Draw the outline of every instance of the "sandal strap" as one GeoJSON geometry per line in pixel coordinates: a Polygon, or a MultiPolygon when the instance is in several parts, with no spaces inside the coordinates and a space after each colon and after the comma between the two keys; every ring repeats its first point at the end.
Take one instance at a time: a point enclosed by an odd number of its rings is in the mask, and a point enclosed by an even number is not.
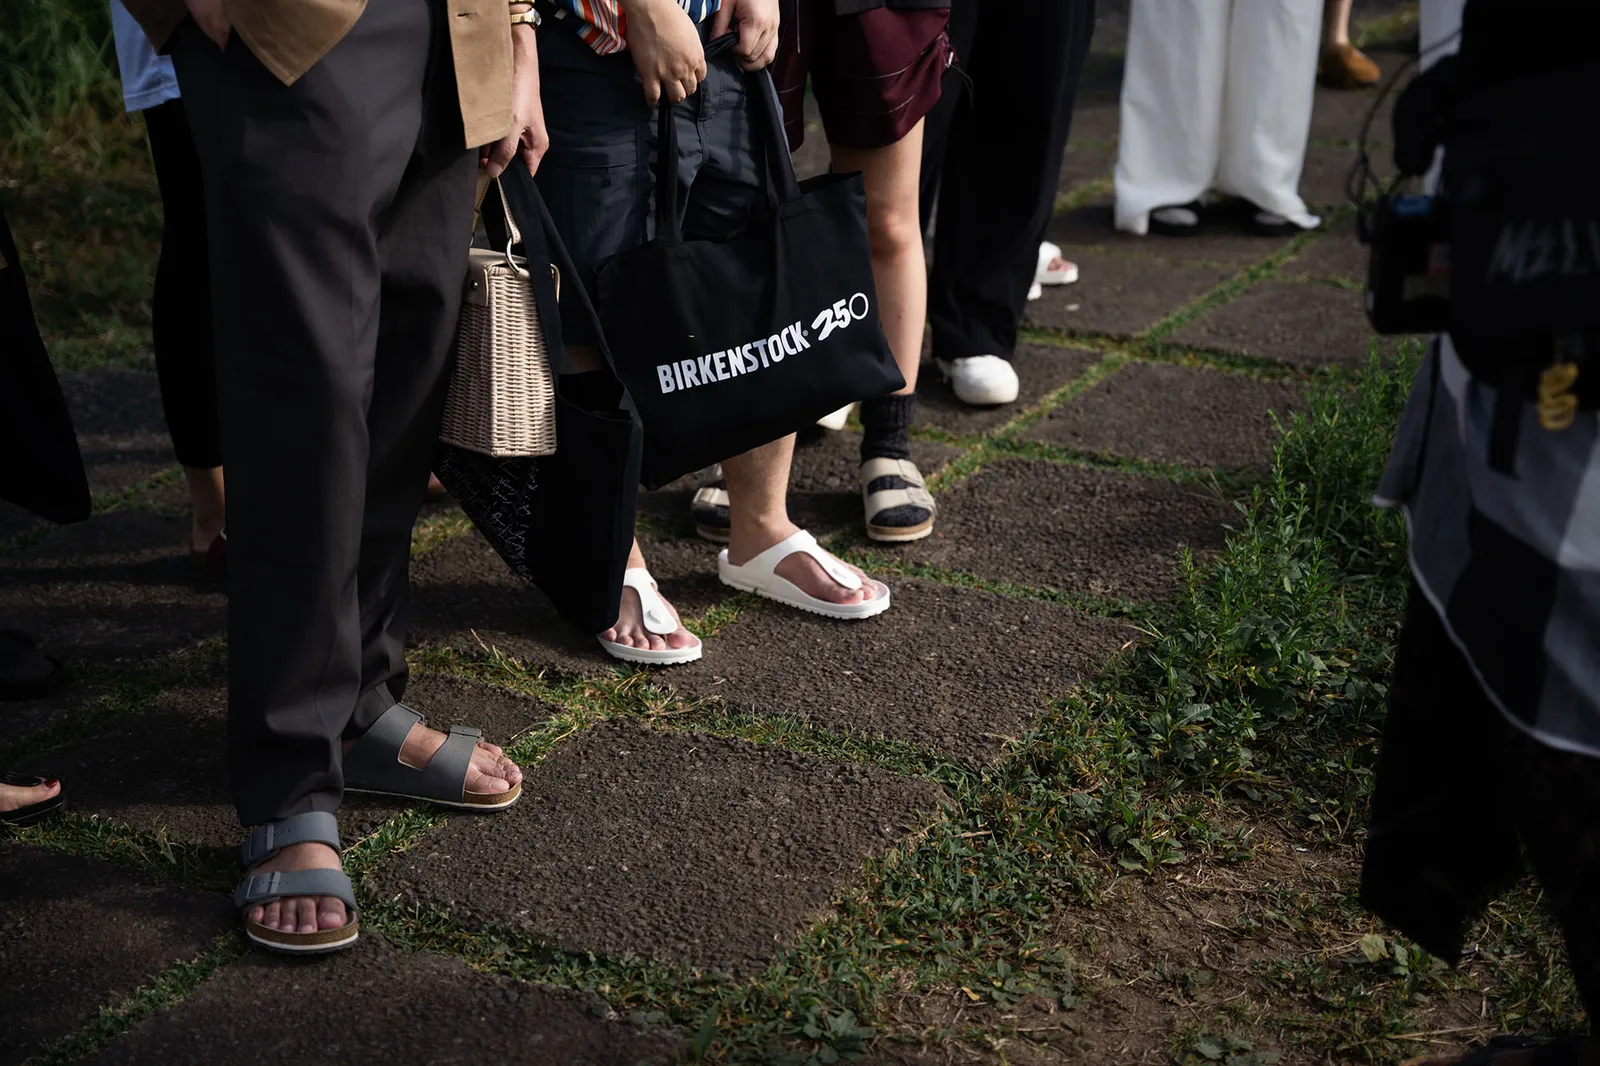
{"type": "Polygon", "coordinates": [[[701,509],[710,508],[726,508],[730,506],[730,499],[726,488],[721,486],[713,486],[697,489],[692,498],[692,507],[701,509]]]}
{"type": "Polygon", "coordinates": [[[330,812],[310,811],[262,824],[250,829],[241,847],[241,860],[246,867],[252,867],[276,855],[283,847],[310,842],[326,844],[336,851],[341,850],[337,817],[330,812]]]}
{"type": "Polygon", "coordinates": [[[419,713],[401,703],[395,703],[343,754],[342,766],[346,780],[375,784],[390,781],[395,770],[416,771],[402,765],[399,760],[403,746],[413,727],[424,719],[419,713]]]}
{"type": "Polygon", "coordinates": [[[862,462],[861,475],[866,515],[869,523],[878,515],[898,506],[913,506],[932,513],[935,509],[934,499],[925,487],[925,481],[914,463],[908,460],[879,457],[862,462]],[[872,492],[870,487],[876,480],[893,477],[908,483],[906,487],[883,489],[872,492]]]}
{"type": "Polygon", "coordinates": [[[812,557],[830,578],[842,587],[852,591],[864,587],[861,578],[830,553],[820,547],[812,534],[804,530],[799,531],[755,556],[739,569],[747,569],[765,578],[771,578],[775,573],[776,567],[786,558],[798,552],[812,557]]]}
{"type": "Polygon", "coordinates": [[[344,754],[343,766],[346,787],[453,803],[462,802],[473,751],[482,736],[481,730],[472,727],[452,725],[445,742],[421,769],[402,763],[399,758],[406,738],[422,716],[412,709],[397,702],[344,754]]]}
{"type": "Polygon", "coordinates": [[[678,630],[680,623],[659,593],[656,583],[646,568],[629,568],[624,573],[623,586],[634,590],[640,599],[642,617],[646,630],[650,633],[663,636],[672,634],[678,630]]]}
{"type": "Polygon", "coordinates": [[[481,730],[469,726],[451,725],[445,742],[436,752],[422,771],[418,793],[425,797],[458,802],[463,801],[466,790],[466,782],[474,750],[482,737],[481,730]]]}
{"type": "Polygon", "coordinates": [[[300,871],[278,871],[248,875],[237,887],[233,899],[235,907],[241,909],[292,897],[331,896],[340,899],[354,915],[357,906],[352,883],[345,871],[330,869],[313,869],[300,871]]]}

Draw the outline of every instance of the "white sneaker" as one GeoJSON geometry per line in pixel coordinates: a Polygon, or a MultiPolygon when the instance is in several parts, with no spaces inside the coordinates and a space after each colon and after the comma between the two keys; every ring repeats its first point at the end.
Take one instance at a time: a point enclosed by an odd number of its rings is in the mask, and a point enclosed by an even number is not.
{"type": "Polygon", "coordinates": [[[1034,281],[1031,286],[1027,295],[1027,300],[1031,302],[1042,299],[1043,293],[1043,287],[1042,283],[1038,281],[1034,281]]]}
{"type": "Polygon", "coordinates": [[[1012,403],[1017,399],[1019,392],[1019,380],[1011,362],[993,355],[983,355],[952,360],[938,360],[937,365],[959,399],[972,406],[990,406],[1012,403]]]}
{"type": "Polygon", "coordinates": [[[816,424],[820,427],[832,431],[839,431],[845,428],[850,414],[856,405],[850,404],[819,419],[816,424]]]}

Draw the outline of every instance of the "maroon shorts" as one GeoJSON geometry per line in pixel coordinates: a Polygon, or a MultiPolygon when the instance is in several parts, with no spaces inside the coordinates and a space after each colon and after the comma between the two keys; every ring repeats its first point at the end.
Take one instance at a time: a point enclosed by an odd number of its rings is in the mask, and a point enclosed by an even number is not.
{"type": "Polygon", "coordinates": [[[804,139],[804,95],[808,76],[829,142],[851,149],[878,149],[898,142],[931,110],[939,98],[944,75],[954,58],[946,32],[949,8],[899,10],[880,8],[843,16],[835,13],[835,0],[799,0],[794,20],[782,28],[773,75],[782,104],[790,149],[797,149],[804,139]]]}

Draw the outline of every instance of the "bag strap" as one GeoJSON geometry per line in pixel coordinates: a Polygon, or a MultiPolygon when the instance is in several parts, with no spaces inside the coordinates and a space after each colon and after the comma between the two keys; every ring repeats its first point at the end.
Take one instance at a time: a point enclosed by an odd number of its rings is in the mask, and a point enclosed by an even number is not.
{"type": "MultiPolygon", "coordinates": [[[[496,184],[503,199],[505,212],[514,225],[517,219],[521,219],[522,233],[541,234],[557,280],[563,275],[572,280],[568,287],[575,296],[579,308],[594,331],[607,375],[620,384],[599,317],[586,286],[562,240],[535,181],[519,157],[513,161],[496,184]]],[[[559,349],[565,366],[552,368],[559,374],[574,372],[563,343],[559,349]]]]}
{"type": "Polygon", "coordinates": [[[513,217],[503,192],[500,179],[488,178],[486,174],[479,172],[478,212],[484,224],[491,248],[503,252],[507,265],[523,277],[529,276],[526,266],[518,261],[512,249],[523,242],[523,237],[513,217]],[[490,191],[494,202],[488,212],[484,212],[483,207],[490,191]],[[493,210],[497,204],[499,210],[493,210]]]}
{"type": "MultiPolygon", "coordinates": [[[[758,101],[757,111],[764,118],[765,136],[763,143],[765,189],[769,203],[774,206],[799,198],[800,193],[783,123],[781,107],[769,68],[745,74],[750,94],[758,101]]],[[[663,99],[658,106],[655,184],[657,239],[668,244],[682,243],[681,221],[677,208],[680,184],[678,171],[679,145],[672,104],[663,99]]],[[[706,43],[705,56],[708,64],[738,41],[738,33],[729,33],[706,43]]],[[[703,84],[695,92],[704,92],[703,84]]]]}

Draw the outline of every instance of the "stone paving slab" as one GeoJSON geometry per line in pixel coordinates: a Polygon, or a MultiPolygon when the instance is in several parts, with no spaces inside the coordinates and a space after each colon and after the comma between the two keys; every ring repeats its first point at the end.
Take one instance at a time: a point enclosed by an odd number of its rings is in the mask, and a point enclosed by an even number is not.
{"type": "MultiPolygon", "coordinates": [[[[482,644],[523,660],[535,669],[549,669],[569,675],[594,676],[608,672],[614,662],[601,651],[592,636],[579,633],[558,616],[546,596],[510,572],[483,537],[475,531],[449,540],[413,561],[411,571],[413,599],[412,644],[443,644],[478,653],[482,644]]],[[[687,614],[694,614],[687,601],[668,581],[671,557],[656,553],[650,564],[666,595],[687,614]]]]}
{"type": "Polygon", "coordinates": [[[1094,143],[1076,145],[1070,144],[1064,156],[1058,191],[1059,195],[1067,195],[1086,185],[1111,178],[1116,162],[1116,154],[1113,149],[1094,143]]]}
{"type": "Polygon", "coordinates": [[[1168,364],[1137,362],[1128,364],[1036,423],[1024,436],[1090,454],[1184,464],[1195,467],[1260,473],[1270,469],[1273,447],[1280,436],[1269,413],[1276,411],[1283,417],[1303,405],[1304,383],[1260,380],[1241,375],[1168,364]]]}
{"type": "Polygon", "coordinates": [[[1042,299],[1027,304],[1024,323],[1038,327],[1130,337],[1142,332],[1186,304],[1215,288],[1229,276],[1226,271],[1211,268],[1178,266],[1143,257],[1108,255],[1074,250],[1071,257],[1080,267],[1080,282],[1071,285],[1046,288],[1042,299]]]}
{"type": "MultiPolygon", "coordinates": [[[[0,704],[0,749],[49,727],[69,720],[93,705],[102,694],[101,690],[78,683],[70,683],[53,695],[42,699],[22,701],[6,701],[0,704]]],[[[45,768],[41,767],[12,767],[19,770],[30,769],[38,773],[45,768]]]]}
{"type": "Polygon", "coordinates": [[[986,760],[1001,752],[1005,738],[1020,735],[1040,709],[1094,670],[1137,634],[1123,623],[1087,616],[1061,605],[1026,601],[916,579],[889,577],[894,606],[878,618],[857,623],[834,621],[765,603],[746,612],[709,642],[703,661],[663,677],[689,697],[720,699],[733,711],[798,717],[823,728],[886,737],[963,759],[986,760]]]}
{"type": "Polygon", "coordinates": [[[676,1030],[647,1028],[639,1022],[619,1019],[598,997],[475,971],[462,962],[437,955],[402,953],[374,934],[365,931],[355,948],[318,960],[286,960],[254,952],[228,966],[173,1007],[140,1023],[90,1061],[98,1064],[201,1063],[232,1066],[314,1063],[341,1066],[424,1064],[431,1066],[508,1066],[525,1063],[555,1066],[666,1066],[683,1040],[676,1030]]]}
{"type": "MultiPolygon", "coordinates": [[[[1349,174],[1358,157],[1354,148],[1320,145],[1310,145],[1307,150],[1299,190],[1303,199],[1312,211],[1326,217],[1331,209],[1349,203],[1347,188],[1349,174]]],[[[1374,171],[1382,176],[1393,173],[1393,164],[1383,165],[1374,159],[1374,171]]]]}
{"type": "MultiPolygon", "coordinates": [[[[1287,238],[1265,237],[1241,230],[1236,232],[1218,229],[1194,236],[1171,236],[1152,234],[1140,237],[1114,229],[1112,199],[1108,196],[1056,216],[1047,231],[1050,239],[1070,249],[1088,248],[1126,256],[1149,257],[1173,264],[1210,268],[1221,267],[1234,271],[1256,263],[1286,243],[1287,238]]],[[[1068,289],[1085,287],[1095,276],[1083,269],[1081,283],[1068,289]]],[[[1089,253],[1083,252],[1069,256],[1079,262],[1089,253]]],[[[1176,302],[1161,310],[1168,314],[1180,304],[1176,302]]]]}
{"type": "MultiPolygon", "coordinates": [[[[226,688],[220,678],[214,677],[163,692],[150,708],[115,718],[97,736],[49,755],[50,772],[60,776],[70,790],[71,808],[150,832],[162,832],[176,841],[231,848],[242,838],[226,781],[226,688]]],[[[418,677],[408,688],[405,700],[438,729],[461,723],[481,727],[487,739],[504,747],[522,733],[547,721],[553,709],[539,702],[481,684],[434,677],[418,677]]],[[[341,831],[347,842],[361,838],[401,809],[404,804],[381,797],[350,795],[340,815],[341,831]]]]}
{"type": "Polygon", "coordinates": [[[225,598],[219,586],[200,581],[187,554],[188,519],[140,511],[117,511],[59,530],[27,551],[0,559],[0,615],[8,625],[30,630],[44,648],[65,659],[100,660],[173,651],[224,631],[225,598]]]}
{"type": "Polygon", "coordinates": [[[939,524],[931,538],[904,547],[905,559],[990,578],[1101,596],[1147,599],[1167,597],[1175,587],[1177,550],[1185,544],[1199,553],[1222,547],[1224,524],[1237,517],[1230,505],[1200,487],[1129,474],[1034,461],[1008,459],[996,461],[940,494],[939,524]]]}
{"type": "Polygon", "coordinates": [[[1346,217],[1331,225],[1323,235],[1279,266],[1279,275],[1288,278],[1327,282],[1340,282],[1364,285],[1368,274],[1371,249],[1358,241],[1354,219],[1346,217]]]}
{"type": "Polygon", "coordinates": [[[692,967],[748,975],[763,968],[781,946],[801,936],[869,857],[882,853],[928,819],[943,797],[937,786],[867,766],[834,763],[782,749],[699,734],[654,731],[628,720],[600,724],[559,746],[524,778],[524,800],[503,815],[451,818],[446,826],[383,864],[373,878],[377,893],[443,907],[469,927],[490,924],[537,937],[567,950],[659,958],[692,967]]]}
{"type": "Polygon", "coordinates": [[[21,1062],[47,1042],[64,1037],[90,1021],[101,1007],[119,1001],[165,968],[195,958],[213,938],[237,921],[225,899],[195,892],[93,860],[11,842],[0,842],[0,968],[4,989],[0,997],[0,1066],[21,1062]]]}
{"type": "MultiPolygon", "coordinates": [[[[1365,121],[1379,99],[1379,89],[1353,90],[1334,89],[1319,85],[1316,90],[1310,132],[1312,141],[1357,142],[1365,121]]],[[[1395,101],[1405,85],[1401,84],[1382,101],[1371,127],[1369,144],[1375,148],[1381,144],[1383,152],[1373,151],[1374,157],[1393,158],[1387,146],[1393,142],[1392,115],[1395,101]]],[[[1410,59],[1408,55],[1391,47],[1365,49],[1366,55],[1379,65],[1385,83],[1410,59]]]]}
{"type": "Polygon", "coordinates": [[[156,374],[129,370],[104,369],[84,372],[64,379],[62,386],[78,437],[91,488],[95,492],[118,492],[146,479],[176,463],[167,430],[156,374]]]}
{"type": "MultiPolygon", "coordinates": [[[[796,447],[788,491],[788,507],[791,520],[821,538],[862,528],[863,516],[859,475],[861,434],[853,431],[827,432],[808,432],[796,447]]],[[[640,511],[670,531],[688,539],[695,537],[689,514],[694,490],[714,482],[708,470],[675,481],[657,491],[641,492],[640,511]]],[[[961,453],[959,449],[937,442],[913,441],[912,458],[926,475],[961,453]]],[[[703,541],[695,541],[709,553],[708,562],[692,562],[694,572],[715,575],[718,547],[703,541]]],[[[698,612],[679,605],[689,615],[698,612]]]]}
{"type": "MultiPolygon", "coordinates": [[[[959,400],[931,360],[922,363],[918,383],[918,426],[935,428],[960,436],[976,436],[988,434],[1035,405],[1051,393],[1079,377],[1104,357],[1100,353],[1079,349],[1023,343],[1013,352],[1012,363],[1020,380],[1018,400],[1012,404],[990,407],[972,407],[959,400]]],[[[1069,294],[1077,286],[1065,286],[1069,294]]]]}
{"type": "Polygon", "coordinates": [[[1169,339],[1174,344],[1225,351],[1306,366],[1339,365],[1351,367],[1364,363],[1372,340],[1379,339],[1380,351],[1394,347],[1393,338],[1378,338],[1366,320],[1363,293],[1328,285],[1263,282],[1178,329],[1169,339]]]}

